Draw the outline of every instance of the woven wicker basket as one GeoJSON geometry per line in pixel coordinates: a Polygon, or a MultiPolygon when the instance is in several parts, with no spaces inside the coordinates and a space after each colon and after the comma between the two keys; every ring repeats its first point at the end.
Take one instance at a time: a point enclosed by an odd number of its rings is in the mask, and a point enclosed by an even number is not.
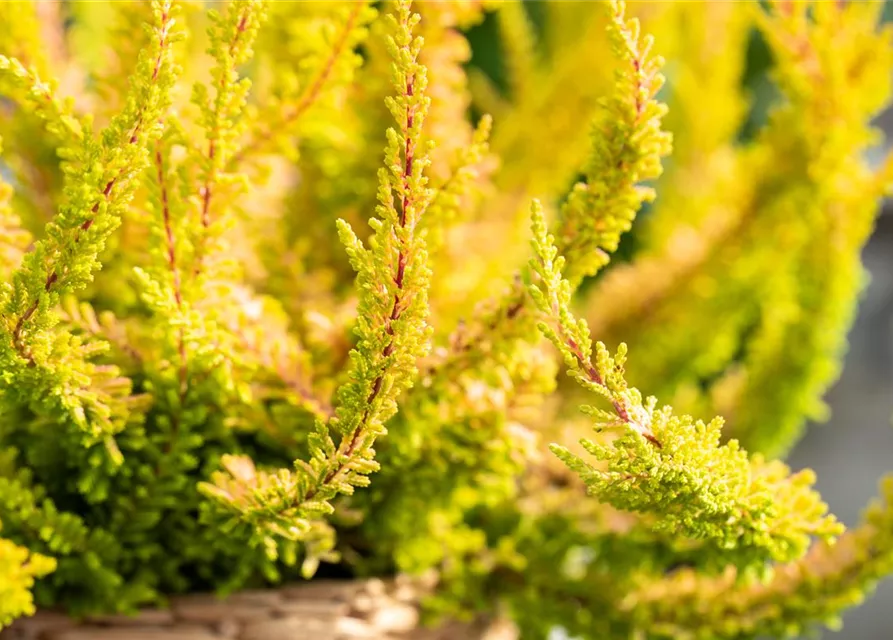
{"type": "Polygon", "coordinates": [[[418,606],[420,587],[404,578],[389,582],[373,579],[364,581],[320,581],[284,587],[277,590],[243,592],[222,600],[210,595],[191,595],[173,599],[169,609],[146,611],[136,616],[110,616],[77,622],[61,614],[43,611],[30,618],[21,619],[0,634],[0,640],[346,640],[514,640],[517,635],[512,625],[501,622],[449,623],[436,629],[420,628],[418,606]]]}

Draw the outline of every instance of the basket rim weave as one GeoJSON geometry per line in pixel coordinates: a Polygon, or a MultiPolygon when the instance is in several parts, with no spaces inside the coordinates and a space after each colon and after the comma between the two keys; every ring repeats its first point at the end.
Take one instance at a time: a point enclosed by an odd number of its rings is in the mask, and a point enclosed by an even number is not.
{"type": "Polygon", "coordinates": [[[513,626],[505,620],[478,619],[469,622],[449,621],[437,627],[423,627],[420,622],[419,602],[433,587],[432,581],[399,576],[387,581],[375,578],[358,580],[322,580],[287,585],[269,589],[241,591],[224,598],[209,594],[191,594],[172,597],[167,608],[147,609],[132,616],[122,615],[97,616],[78,620],[59,612],[44,610],[31,617],[18,620],[0,633],[0,640],[300,640],[360,640],[515,640],[517,634],[513,626]]]}

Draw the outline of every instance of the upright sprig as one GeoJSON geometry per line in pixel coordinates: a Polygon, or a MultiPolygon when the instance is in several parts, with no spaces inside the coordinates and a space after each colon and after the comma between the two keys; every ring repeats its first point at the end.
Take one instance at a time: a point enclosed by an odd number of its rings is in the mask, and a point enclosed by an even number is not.
{"type": "MultiPolygon", "coordinates": [[[[396,411],[396,397],[411,384],[416,371],[416,361],[428,351],[428,293],[430,276],[425,241],[416,231],[431,195],[424,172],[429,163],[426,146],[421,143],[422,128],[428,109],[426,68],[416,62],[423,42],[411,34],[420,17],[410,11],[410,2],[399,3],[396,20],[397,34],[388,41],[394,61],[394,85],[397,95],[387,100],[387,105],[400,130],[389,129],[384,168],[379,171],[378,217],[371,221],[375,234],[367,250],[347,223],[339,220],[338,230],[356,272],[360,298],[356,331],[359,343],[352,352],[350,380],[338,393],[340,405],[330,426],[346,437],[338,451],[348,458],[370,456],[373,439],[384,432],[384,424],[396,411]]],[[[333,473],[331,478],[350,469],[343,467],[333,473]]]]}
{"type": "Polygon", "coordinates": [[[705,424],[688,416],[675,416],[669,407],[658,409],[655,397],[646,399],[624,379],[625,344],[612,357],[601,342],[594,346],[585,320],[575,318],[569,310],[571,286],[561,273],[565,263],[546,228],[541,208],[536,202],[532,211],[533,248],[535,257],[531,260],[527,287],[543,317],[539,329],[560,351],[571,375],[585,388],[607,401],[609,409],[586,405],[580,409],[594,419],[596,430],[620,429],[622,434],[611,442],[582,440],[581,445],[601,464],[593,465],[561,446],[552,445],[550,449],[584,480],[590,494],[620,509],[657,516],[653,530],[704,542],[706,549],[705,566],[717,568],[732,562],[744,571],[764,572],[767,560],[794,561],[807,550],[813,535],[830,539],[843,530],[811,487],[815,477],[809,470],[792,475],[782,463],[768,463],[756,456],[751,460],[735,441],[720,445],[721,417],[705,424]]]}
{"type": "MultiPolygon", "coordinates": [[[[32,405],[72,421],[96,440],[121,426],[99,392],[89,389],[91,368],[86,360],[97,348],[83,345],[67,334],[53,331],[59,319],[54,310],[62,295],[85,288],[100,265],[97,257],[118,225],[148,160],[148,146],[159,134],[176,75],[170,49],[179,36],[173,31],[174,11],[170,1],[155,2],[151,46],[141,55],[124,109],[98,137],[84,131],[80,144],[66,165],[65,203],[46,229],[46,237],[36,243],[14,275],[12,282],[0,289],[3,337],[0,348],[4,390],[32,405]]],[[[52,110],[54,120],[64,125],[68,120],[52,110]]]]}
{"type": "Polygon", "coordinates": [[[396,399],[403,390],[411,386],[416,370],[416,360],[428,351],[428,293],[430,276],[425,239],[416,231],[431,195],[424,172],[429,163],[426,146],[421,143],[422,128],[428,109],[426,68],[416,61],[423,41],[412,33],[420,17],[410,11],[410,1],[399,3],[395,22],[397,34],[388,40],[394,62],[394,85],[397,95],[387,100],[387,105],[400,130],[388,129],[384,168],[379,171],[378,216],[370,221],[375,233],[368,250],[345,221],[339,221],[338,230],[357,275],[357,286],[360,292],[356,333],[359,342],[351,354],[349,381],[338,392],[339,407],[329,425],[343,437],[324,482],[340,492],[350,492],[352,484],[364,484],[353,465],[371,459],[373,439],[385,432],[384,424],[396,411],[396,399]]]}
{"type": "MultiPolygon", "coordinates": [[[[21,61],[16,58],[0,54],[0,89],[5,96],[14,99],[37,115],[46,123],[47,129],[63,148],[74,147],[84,135],[83,124],[75,114],[72,99],[61,99],[56,93],[57,83],[43,78],[34,70],[29,68],[21,61]]],[[[76,148],[72,148],[69,153],[76,156],[79,152],[76,148]]]]}
{"type": "Polygon", "coordinates": [[[638,183],[659,177],[662,171],[661,158],[670,153],[671,135],[661,129],[661,121],[667,110],[655,97],[665,82],[660,70],[664,63],[663,58],[651,52],[655,40],[649,33],[642,36],[638,20],[625,18],[624,2],[610,2],[611,16],[608,30],[614,53],[620,64],[615,73],[615,86],[610,96],[600,104],[593,126],[592,153],[585,169],[586,182],[576,185],[561,210],[557,235],[562,255],[566,256],[568,267],[565,277],[573,284],[592,274],[609,262],[608,254],[616,249],[621,235],[629,230],[641,204],[654,199],[654,190],[638,183]]]}
{"type": "MultiPolygon", "coordinates": [[[[567,277],[575,290],[584,277],[593,275],[609,262],[609,254],[616,250],[622,234],[629,230],[641,206],[654,197],[654,190],[641,183],[661,176],[663,158],[671,152],[671,135],[660,128],[667,107],[655,97],[665,80],[659,71],[665,61],[652,53],[653,39],[649,34],[642,36],[638,20],[626,18],[624,2],[606,2],[610,20],[607,26],[617,64],[615,84],[608,96],[599,102],[592,125],[590,156],[584,170],[586,181],[577,183],[563,205],[553,228],[561,251],[567,260],[567,277]]],[[[452,353],[442,366],[452,369],[469,365],[469,357],[479,351],[473,347],[490,342],[491,351],[507,351],[507,344],[522,335],[531,335],[522,325],[529,302],[519,278],[503,296],[483,306],[484,310],[473,327],[464,327],[453,335],[452,342],[465,345],[461,353],[452,353]]]]}
{"type": "MultiPolygon", "coordinates": [[[[275,143],[281,143],[289,136],[301,130],[306,115],[316,109],[330,118],[338,109],[333,108],[328,112],[318,106],[351,82],[361,59],[355,52],[356,47],[364,41],[368,34],[368,25],[377,14],[368,1],[358,0],[334,11],[339,15],[330,17],[333,30],[321,30],[324,35],[318,39],[305,36],[299,44],[280,42],[274,33],[268,33],[266,43],[273,41],[274,45],[264,44],[272,55],[286,53],[288,65],[276,65],[277,59],[272,61],[275,68],[275,93],[258,108],[242,146],[232,159],[233,164],[263,152],[275,143]],[[294,72],[295,47],[303,54],[299,70],[309,69],[308,74],[294,72]]],[[[279,3],[272,7],[274,28],[281,29],[289,38],[300,21],[320,17],[303,15],[306,7],[279,3]]]]}
{"type": "Polygon", "coordinates": [[[136,268],[143,296],[155,315],[160,345],[168,342],[162,361],[175,363],[176,374],[171,381],[177,389],[179,411],[183,410],[191,377],[207,380],[213,371],[222,386],[231,391],[234,386],[232,370],[239,358],[234,351],[235,338],[221,330],[219,318],[238,305],[229,283],[218,282],[211,288],[207,279],[223,280],[219,269],[212,269],[225,254],[224,230],[233,220],[231,198],[221,193],[237,179],[225,171],[243,131],[243,114],[251,81],[239,75],[239,67],[251,60],[253,44],[265,15],[265,3],[260,0],[238,0],[228,3],[223,14],[212,10],[208,53],[213,59],[210,86],[199,82],[193,86],[192,102],[199,107],[198,125],[206,136],[201,146],[192,145],[187,127],[175,119],[152,150],[153,166],[150,171],[151,201],[154,218],[149,235],[150,261],[146,269],[136,268]],[[188,150],[188,157],[178,159],[175,152],[180,145],[188,150]],[[171,325],[178,327],[175,335],[168,331],[171,325]],[[198,167],[197,175],[189,171],[198,167]]]}
{"type": "Polygon", "coordinates": [[[238,141],[244,132],[245,126],[242,116],[251,84],[248,78],[239,76],[238,68],[253,56],[253,44],[265,15],[266,3],[262,0],[234,0],[223,15],[213,11],[209,13],[213,25],[209,29],[210,47],[208,52],[215,60],[211,73],[211,82],[214,92],[213,97],[205,84],[195,84],[192,101],[201,109],[201,123],[205,131],[207,147],[201,158],[201,186],[199,190],[199,218],[202,230],[196,240],[195,273],[203,271],[206,246],[219,231],[213,215],[213,201],[215,190],[233,181],[234,177],[224,171],[238,148],[238,141]]]}
{"type": "MultiPolygon", "coordinates": [[[[244,519],[270,532],[314,543],[322,552],[331,548],[320,517],[333,511],[329,502],[339,494],[353,494],[354,488],[369,485],[368,475],[378,469],[372,446],[377,438],[386,433],[385,423],[396,412],[398,395],[412,384],[418,359],[429,350],[428,296],[430,272],[425,242],[417,228],[432,195],[424,171],[429,164],[426,145],[422,143],[422,128],[428,109],[426,68],[417,61],[423,40],[412,35],[420,16],[411,12],[409,0],[397,6],[396,17],[390,16],[397,33],[388,40],[394,60],[393,75],[396,94],[386,102],[399,128],[388,130],[384,169],[379,170],[378,217],[371,220],[374,234],[367,249],[346,222],[339,219],[338,230],[356,273],[359,294],[356,347],[351,351],[348,380],[337,392],[338,407],[328,424],[320,422],[310,438],[311,461],[296,461],[296,477],[282,471],[277,474],[257,473],[247,458],[228,458],[225,462],[230,475],[217,474],[214,485],[203,485],[203,491],[219,502],[242,513],[244,519]],[[341,437],[337,448],[329,432],[333,431],[341,437]]],[[[318,558],[311,558],[304,571],[312,571],[318,558]]]]}
{"type": "MultiPolygon", "coordinates": [[[[173,393],[163,395],[173,415],[170,434],[183,447],[170,446],[166,453],[185,447],[188,432],[202,423],[208,403],[219,406],[251,397],[243,373],[249,366],[239,346],[238,324],[230,332],[225,325],[244,306],[234,272],[224,273],[223,264],[232,264],[227,255],[229,247],[224,232],[235,220],[233,187],[236,176],[226,171],[244,128],[244,111],[251,81],[241,76],[238,69],[252,59],[254,42],[265,15],[266,3],[256,0],[239,0],[228,3],[223,13],[210,12],[209,45],[207,52],[213,59],[209,84],[195,83],[191,101],[198,106],[198,128],[205,134],[201,145],[192,144],[189,126],[174,119],[152,151],[153,166],[149,172],[150,202],[153,215],[148,244],[150,260],[145,268],[135,269],[143,298],[153,313],[156,353],[147,371],[157,389],[169,388],[173,393]],[[188,152],[178,155],[182,147],[188,152]]],[[[188,455],[181,460],[188,464],[188,455]]]]}

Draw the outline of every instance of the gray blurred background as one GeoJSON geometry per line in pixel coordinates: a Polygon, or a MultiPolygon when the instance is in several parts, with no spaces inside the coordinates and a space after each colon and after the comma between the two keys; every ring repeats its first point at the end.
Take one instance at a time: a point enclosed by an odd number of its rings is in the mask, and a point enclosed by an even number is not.
{"type": "MultiPolygon", "coordinates": [[[[788,460],[794,470],[811,466],[818,474],[817,486],[833,512],[848,526],[856,524],[863,508],[876,493],[879,479],[893,468],[893,428],[890,423],[893,412],[893,206],[888,205],[878,221],[877,228],[863,255],[864,263],[871,273],[871,282],[862,300],[859,314],[850,334],[850,347],[842,377],[826,396],[833,412],[830,422],[811,426],[788,460]]],[[[893,582],[888,580],[881,584],[875,596],[858,608],[850,610],[844,617],[844,628],[838,632],[825,631],[821,637],[854,640],[885,640],[893,637],[893,582]]]]}
{"type": "MultiPolygon", "coordinates": [[[[863,252],[863,263],[871,275],[871,281],[862,298],[857,319],[849,334],[849,350],[845,360],[843,374],[826,396],[833,415],[827,423],[812,426],[787,460],[794,469],[810,467],[818,474],[817,487],[835,514],[848,526],[857,524],[863,509],[877,492],[879,479],[885,474],[893,471],[893,345],[893,201],[888,200],[869,243],[863,252]]],[[[824,631],[820,637],[853,640],[887,640],[893,637],[893,580],[887,579],[863,605],[845,613],[842,631],[824,631]]],[[[893,147],[893,108],[878,118],[878,124],[886,133],[886,149],[893,147]]],[[[886,14],[888,20],[893,19],[893,3],[887,1],[886,14]]],[[[872,159],[879,161],[885,151],[879,148],[872,159]]]]}

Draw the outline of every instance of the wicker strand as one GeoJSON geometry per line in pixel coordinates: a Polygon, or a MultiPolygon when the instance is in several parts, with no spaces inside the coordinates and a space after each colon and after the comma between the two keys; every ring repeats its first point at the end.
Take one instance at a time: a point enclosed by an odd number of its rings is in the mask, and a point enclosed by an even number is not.
{"type": "Polygon", "coordinates": [[[241,592],[223,600],[210,595],[190,595],[172,599],[170,608],[162,610],[148,610],[134,616],[112,616],[92,618],[79,622],[59,613],[42,611],[33,617],[20,620],[0,634],[0,640],[385,640],[515,640],[517,634],[513,626],[503,621],[462,623],[452,622],[434,629],[420,628],[418,602],[424,587],[403,577],[387,583],[376,579],[361,581],[324,581],[288,586],[275,590],[241,592]]]}

